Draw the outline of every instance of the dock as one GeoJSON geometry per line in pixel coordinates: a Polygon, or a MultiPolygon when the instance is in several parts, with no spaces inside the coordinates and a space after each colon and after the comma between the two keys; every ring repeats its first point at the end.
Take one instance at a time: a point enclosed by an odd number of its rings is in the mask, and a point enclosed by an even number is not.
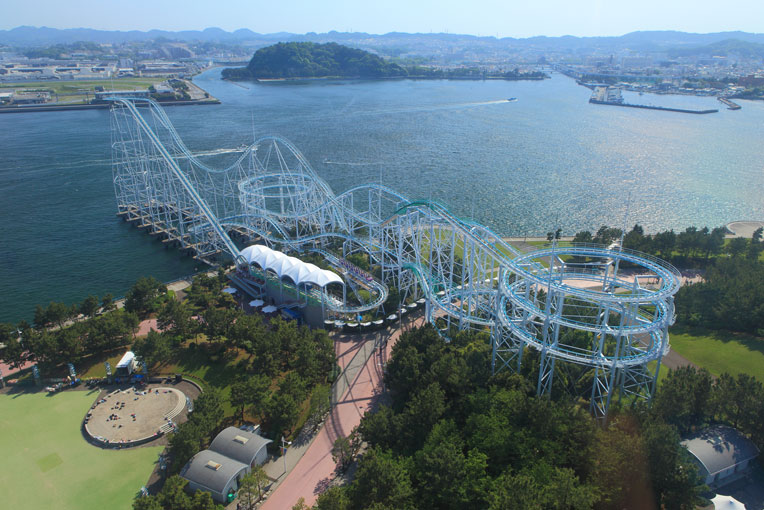
{"type": "Polygon", "coordinates": [[[717,99],[728,107],[729,110],[740,110],[742,107],[729,99],[724,97],[718,97],[717,99]]]}

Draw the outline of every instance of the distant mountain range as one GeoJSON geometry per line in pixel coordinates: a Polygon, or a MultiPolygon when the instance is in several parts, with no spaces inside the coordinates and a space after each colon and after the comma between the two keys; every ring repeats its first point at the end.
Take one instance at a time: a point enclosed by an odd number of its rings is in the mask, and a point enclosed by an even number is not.
{"type": "Polygon", "coordinates": [[[709,51],[741,50],[758,55],[764,44],[764,34],[741,32],[723,32],[702,34],[673,31],[638,31],[615,37],[579,37],[571,36],[553,37],[539,36],[527,38],[499,38],[457,34],[435,33],[407,33],[393,32],[380,35],[356,32],[339,32],[296,34],[286,32],[263,34],[244,29],[228,32],[219,28],[209,28],[199,31],[107,31],[83,28],[67,29],[23,26],[8,30],[0,30],[0,44],[17,47],[35,47],[89,40],[98,43],[118,43],[153,40],[159,38],[183,42],[203,41],[237,44],[264,45],[280,42],[337,42],[364,48],[383,48],[392,49],[392,53],[405,53],[409,45],[420,48],[457,45],[478,47],[485,49],[519,49],[584,51],[589,50],[619,50],[628,49],[645,52],[703,48],[709,51]],[[755,45],[751,51],[749,44],[755,45]]]}

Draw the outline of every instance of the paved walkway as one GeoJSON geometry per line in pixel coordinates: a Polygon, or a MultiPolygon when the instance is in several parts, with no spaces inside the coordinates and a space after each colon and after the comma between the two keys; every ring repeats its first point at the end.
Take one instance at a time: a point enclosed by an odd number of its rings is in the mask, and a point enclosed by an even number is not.
{"type": "MultiPolygon", "coordinates": [[[[359,424],[364,413],[375,406],[382,391],[382,381],[384,365],[388,360],[393,346],[401,334],[400,330],[384,330],[368,335],[375,337],[359,341],[359,345],[354,347],[357,352],[349,362],[333,389],[333,408],[324,425],[308,447],[299,451],[293,447],[287,454],[288,475],[262,506],[262,510],[279,510],[291,508],[301,496],[305,499],[306,504],[312,505],[320,493],[326,489],[335,475],[336,465],[331,456],[331,449],[336,438],[347,435],[359,424]]],[[[403,323],[404,330],[424,324],[424,319],[420,317],[403,323]]],[[[278,459],[281,464],[280,474],[283,473],[283,459],[278,459]]]]}

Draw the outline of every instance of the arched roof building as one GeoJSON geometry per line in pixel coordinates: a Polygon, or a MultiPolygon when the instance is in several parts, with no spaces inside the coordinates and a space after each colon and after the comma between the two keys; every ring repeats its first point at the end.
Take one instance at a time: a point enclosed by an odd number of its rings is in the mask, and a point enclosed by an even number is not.
{"type": "Polygon", "coordinates": [[[235,427],[228,427],[219,433],[212,442],[209,449],[249,466],[263,463],[267,456],[267,445],[272,442],[271,440],[250,432],[245,431],[235,427]]]}
{"type": "Polygon", "coordinates": [[[697,434],[681,442],[693,456],[700,469],[700,474],[707,485],[719,486],[724,485],[726,479],[735,473],[743,472],[749,465],[750,461],[756,458],[760,452],[753,443],[734,428],[723,426],[715,426],[703,430],[697,434]]]}
{"type": "Polygon", "coordinates": [[[198,453],[189,461],[179,475],[189,481],[189,489],[208,491],[216,501],[223,503],[227,501],[227,495],[231,490],[236,491],[238,487],[238,481],[249,472],[249,465],[243,463],[211,450],[203,450],[198,453]]]}

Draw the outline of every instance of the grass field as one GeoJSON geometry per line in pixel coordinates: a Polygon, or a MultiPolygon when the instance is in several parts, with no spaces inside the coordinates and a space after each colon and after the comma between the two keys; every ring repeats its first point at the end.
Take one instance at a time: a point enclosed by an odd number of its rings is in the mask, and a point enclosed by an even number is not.
{"type": "Polygon", "coordinates": [[[0,470],[0,485],[2,491],[0,507],[17,510],[34,510],[46,508],[61,510],[99,510],[105,508],[116,510],[132,508],[132,499],[140,488],[147,482],[162,447],[147,447],[124,450],[103,450],[87,443],[80,433],[80,422],[96,397],[95,391],[66,391],[49,397],[45,392],[6,394],[0,395],[0,450],[3,460],[0,470]]]}
{"type": "MultiPolygon", "coordinates": [[[[93,99],[96,86],[101,86],[108,90],[113,88],[117,90],[131,89],[144,90],[165,80],[164,78],[121,78],[110,80],[72,80],[60,81],[56,80],[33,82],[18,82],[0,84],[0,91],[19,89],[47,90],[57,94],[59,102],[83,102],[86,98],[93,99]]],[[[57,100],[54,95],[53,100],[57,100]]]]}
{"type": "Polygon", "coordinates": [[[705,330],[676,327],[671,329],[670,336],[671,347],[688,360],[716,375],[726,372],[735,375],[742,373],[748,373],[764,383],[764,339],[739,333],[709,331],[705,330]]]}

